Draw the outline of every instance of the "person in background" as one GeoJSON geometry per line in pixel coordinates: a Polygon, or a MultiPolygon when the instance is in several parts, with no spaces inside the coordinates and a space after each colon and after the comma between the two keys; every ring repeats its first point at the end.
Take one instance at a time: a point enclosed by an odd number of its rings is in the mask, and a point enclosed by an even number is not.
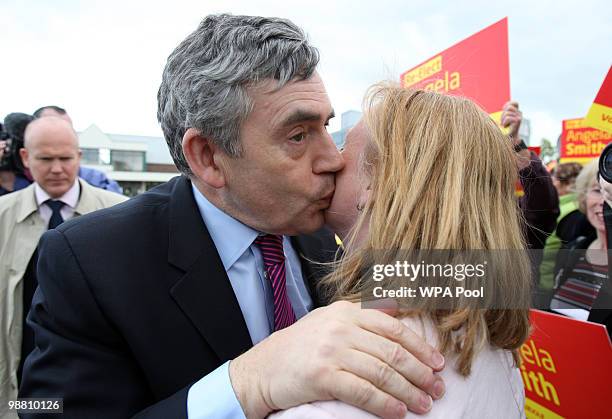
{"type": "MultiPolygon", "coordinates": [[[[99,170],[80,166],[78,176],[86,181],[93,186],[121,194],[124,192],[117,182],[107,177],[105,173],[99,170]]],[[[35,118],[39,118],[49,116],[55,116],[65,120],[72,125],[72,121],[66,110],[58,106],[52,105],[44,106],[36,110],[33,114],[35,118]]]]}
{"type": "Polygon", "coordinates": [[[583,166],[578,163],[562,163],[557,166],[552,173],[553,184],[558,192],[560,213],[557,219],[557,226],[554,232],[548,238],[545,245],[543,258],[540,268],[539,288],[543,290],[551,290],[553,286],[553,276],[557,251],[564,244],[566,244],[576,238],[574,231],[581,222],[580,219],[585,216],[579,211],[576,193],[574,192],[575,181],[583,166]]]}
{"type": "Polygon", "coordinates": [[[549,307],[552,311],[581,320],[592,321],[606,325],[610,334],[612,324],[611,307],[606,293],[601,290],[609,287],[608,268],[609,264],[608,255],[608,247],[604,217],[604,198],[598,176],[598,158],[585,166],[576,179],[575,186],[578,203],[580,211],[585,214],[596,233],[595,237],[581,236],[564,246],[558,254],[554,280],[554,293],[549,307]]]}
{"type": "Polygon", "coordinates": [[[32,116],[24,113],[11,113],[5,117],[4,124],[0,124],[0,196],[16,191],[20,190],[28,186],[32,181],[29,171],[24,167],[19,154],[19,149],[23,144],[23,138],[26,127],[33,118],[32,116]]]}
{"type": "MultiPolygon", "coordinates": [[[[326,223],[340,235],[346,245],[344,254],[332,273],[322,283],[335,300],[359,301],[372,283],[370,260],[374,249],[447,249],[467,251],[475,249],[514,249],[519,255],[524,247],[520,212],[514,193],[517,178],[516,155],[511,144],[487,114],[467,99],[425,91],[414,91],[387,84],[375,85],[367,97],[363,120],[348,133],[344,150],[345,168],[337,177],[337,190],[326,216],[326,223]]],[[[524,390],[518,367],[518,349],[529,334],[528,308],[530,297],[530,264],[527,255],[515,256],[508,252],[487,273],[488,288],[508,297],[503,307],[520,308],[495,310],[470,308],[457,300],[447,309],[438,311],[434,301],[423,299],[406,308],[398,298],[398,305],[405,308],[399,317],[414,330],[418,331],[447,358],[447,366],[439,375],[444,379],[447,389],[445,396],[434,403],[428,418],[454,418],[471,417],[524,418],[524,390]]],[[[339,401],[323,401],[304,405],[272,415],[273,419],[298,418],[374,418],[369,414],[339,401]]],[[[394,378],[381,368],[381,380],[394,378]]],[[[385,289],[398,289],[385,283],[385,289]]]]}
{"type": "Polygon", "coordinates": [[[25,130],[24,145],[20,152],[24,164],[30,171],[35,182],[19,191],[0,197],[0,278],[0,359],[3,365],[0,375],[0,418],[12,417],[6,410],[8,400],[16,398],[18,385],[24,360],[34,346],[32,331],[25,321],[37,283],[36,271],[38,242],[43,233],[58,226],[65,220],[125,201],[126,197],[91,186],[77,177],[80,158],[77,136],[69,122],[50,116],[30,122],[25,130]]]}
{"type": "MultiPolygon", "coordinates": [[[[524,219],[523,227],[525,232],[527,249],[531,250],[530,255],[532,263],[532,278],[536,286],[539,282],[539,269],[546,240],[556,227],[556,221],[559,214],[559,200],[549,172],[535,153],[529,149],[519,135],[519,131],[522,118],[522,113],[517,102],[510,101],[504,105],[500,123],[509,129],[508,135],[512,139],[514,148],[517,153],[517,165],[519,169],[519,179],[524,192],[523,196],[519,198],[519,203],[524,219]]],[[[541,300],[546,300],[546,296],[537,291],[534,295],[535,306],[541,306],[541,300]]]]}

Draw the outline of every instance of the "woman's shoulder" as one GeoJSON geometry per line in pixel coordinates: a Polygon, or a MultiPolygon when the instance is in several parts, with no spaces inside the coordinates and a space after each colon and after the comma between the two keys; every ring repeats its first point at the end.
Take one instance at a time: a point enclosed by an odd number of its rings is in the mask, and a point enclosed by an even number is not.
{"type": "MultiPolygon", "coordinates": [[[[495,348],[487,344],[473,359],[471,375],[465,377],[457,372],[455,357],[447,356],[445,369],[439,373],[446,385],[446,394],[439,400],[435,401],[432,409],[428,414],[419,416],[425,418],[450,418],[471,417],[524,418],[524,390],[519,371],[515,365],[511,352],[506,350],[495,348]]],[[[272,415],[273,419],[304,419],[308,418],[329,419],[345,418],[372,419],[374,416],[362,410],[338,401],[322,401],[298,406],[272,415]]],[[[400,320],[431,344],[437,346],[437,333],[432,321],[426,318],[406,317],[400,320]]],[[[418,417],[409,413],[406,417],[418,417]]]]}
{"type": "MultiPolygon", "coordinates": [[[[430,413],[431,417],[471,417],[470,412],[486,417],[488,413],[496,417],[521,418],[524,414],[524,389],[519,370],[515,364],[511,351],[494,347],[486,343],[473,358],[470,376],[465,377],[457,371],[457,358],[451,354],[446,356],[446,366],[439,374],[443,379],[447,389],[444,397],[434,403],[434,407],[430,413]]],[[[424,318],[407,317],[401,320],[432,345],[438,345],[436,328],[430,319],[424,318]]]]}
{"type": "Polygon", "coordinates": [[[341,419],[345,418],[358,419],[374,419],[377,417],[363,410],[336,400],[330,401],[321,401],[303,404],[283,411],[277,412],[269,416],[268,419],[341,419]]]}

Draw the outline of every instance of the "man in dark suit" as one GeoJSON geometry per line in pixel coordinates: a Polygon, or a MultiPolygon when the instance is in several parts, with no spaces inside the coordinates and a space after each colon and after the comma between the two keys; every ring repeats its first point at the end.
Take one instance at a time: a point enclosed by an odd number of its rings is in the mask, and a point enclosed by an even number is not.
{"type": "Polygon", "coordinates": [[[308,260],[329,261],[333,254],[333,237],[319,231],[334,190],[334,176],[344,165],[325,127],[334,114],[322,82],[315,70],[319,56],[298,27],[284,19],[219,15],[209,17],[170,54],[158,96],[158,117],[176,164],[183,175],[126,203],[70,222],[44,236],[40,245],[39,284],[29,317],[37,343],[25,366],[21,397],[64,397],[64,418],[118,418],[135,416],[148,418],[265,417],[269,412],[316,400],[337,398],[385,417],[403,417],[408,409],[424,413],[444,390],[443,383],[431,370],[443,368],[442,356],[392,317],[374,310],[361,310],[358,304],[340,302],[316,309],[322,302],[315,286],[322,273],[308,260]]]}

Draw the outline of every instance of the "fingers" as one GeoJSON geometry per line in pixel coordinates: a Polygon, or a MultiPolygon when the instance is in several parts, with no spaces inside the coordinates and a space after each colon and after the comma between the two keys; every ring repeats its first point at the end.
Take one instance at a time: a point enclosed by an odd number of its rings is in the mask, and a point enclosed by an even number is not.
{"type": "Polygon", "coordinates": [[[368,381],[345,371],[339,371],[335,376],[335,382],[330,395],[333,398],[355,406],[365,410],[373,414],[384,418],[395,419],[404,418],[407,412],[407,408],[405,404],[391,396],[378,389],[368,381]]]}
{"type": "Polygon", "coordinates": [[[443,369],[444,365],[444,357],[433,347],[425,342],[423,338],[419,336],[411,330],[399,320],[376,310],[359,310],[359,314],[357,318],[358,325],[364,329],[398,343],[417,359],[431,368],[436,371],[443,369]]]}
{"type": "Polygon", "coordinates": [[[511,110],[516,111],[519,109],[519,105],[517,101],[509,101],[505,103],[502,109],[502,111],[511,110]]]}
{"type": "Polygon", "coordinates": [[[505,110],[502,114],[501,121],[502,125],[506,127],[513,124],[520,123],[522,120],[522,112],[518,111],[510,110],[506,111],[505,110]]]}
{"type": "Polygon", "coordinates": [[[409,410],[416,413],[426,413],[431,406],[433,398],[438,399],[443,396],[445,389],[442,379],[434,374],[431,369],[422,363],[396,343],[391,343],[387,340],[376,335],[364,331],[368,336],[359,337],[358,341],[360,345],[343,357],[342,365],[344,369],[366,380],[379,389],[405,403],[409,410]]]}
{"type": "Polygon", "coordinates": [[[501,120],[501,124],[503,127],[516,126],[522,122],[522,113],[519,109],[519,104],[515,101],[509,101],[504,104],[502,111],[501,120]]]}
{"type": "MultiPolygon", "coordinates": [[[[397,378],[401,378],[404,386],[408,385],[414,390],[410,393],[414,393],[421,398],[431,396],[436,399],[440,398],[444,395],[445,389],[443,380],[433,372],[432,368],[419,361],[415,356],[406,350],[399,344],[364,330],[358,338],[355,348],[372,356],[385,365],[386,369],[377,371],[382,374],[388,369],[392,370],[397,374],[397,378]]],[[[403,399],[400,392],[399,398],[409,405],[410,410],[414,411],[410,406],[414,404],[414,397],[410,397],[408,393],[404,395],[410,399],[403,399]]]]}

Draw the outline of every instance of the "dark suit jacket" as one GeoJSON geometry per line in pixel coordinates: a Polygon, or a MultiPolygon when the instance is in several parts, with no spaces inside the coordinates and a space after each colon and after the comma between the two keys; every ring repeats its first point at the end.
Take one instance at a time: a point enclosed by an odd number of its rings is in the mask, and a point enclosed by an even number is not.
{"type": "MultiPolygon", "coordinates": [[[[187,393],[192,384],[227,361],[236,357],[253,346],[247,328],[228,278],[194,200],[189,179],[179,177],[121,205],[80,217],[46,233],[41,240],[38,270],[39,287],[35,294],[28,320],[35,333],[36,347],[26,361],[20,397],[63,397],[65,418],[127,418],[135,415],[145,418],[185,418],[187,393]]],[[[294,245],[302,260],[303,273],[316,306],[322,304],[314,291],[314,284],[321,275],[321,270],[306,260],[330,261],[335,251],[333,235],[320,234],[295,238],[294,245]]],[[[41,419],[41,415],[22,415],[41,419]]]]}

